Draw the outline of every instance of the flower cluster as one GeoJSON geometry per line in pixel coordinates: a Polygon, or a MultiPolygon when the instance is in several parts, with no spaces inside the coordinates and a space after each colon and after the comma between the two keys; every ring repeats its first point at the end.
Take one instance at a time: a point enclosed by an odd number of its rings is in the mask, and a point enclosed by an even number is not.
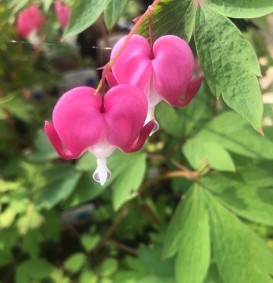
{"type": "Polygon", "coordinates": [[[159,127],[154,118],[154,108],[162,100],[173,106],[185,106],[190,102],[197,92],[201,84],[201,76],[192,80],[194,69],[194,57],[190,48],[186,42],[177,36],[170,35],[162,36],[154,42],[152,47],[144,37],[134,34],[129,40],[125,37],[119,40],[114,47],[111,54],[112,70],[105,75],[111,88],[106,94],[101,96],[95,89],[88,87],[77,87],[65,93],[56,104],[52,115],[53,124],[45,121],[45,131],[51,143],[60,156],[65,159],[72,159],[77,158],[87,151],[91,152],[97,159],[98,166],[93,175],[94,180],[103,185],[110,176],[110,172],[106,165],[106,160],[116,148],[126,153],[139,150],[143,145],[149,135],[159,127]]]}
{"type": "MultiPolygon", "coordinates": [[[[17,19],[17,30],[20,35],[25,38],[29,40],[33,45],[37,45],[39,42],[38,32],[42,29],[44,25],[45,19],[38,7],[34,3],[27,8],[21,11],[17,19]]],[[[64,3],[58,0],[54,4],[56,17],[60,25],[64,29],[67,25],[70,18],[70,8],[65,5],[64,3]]]]}

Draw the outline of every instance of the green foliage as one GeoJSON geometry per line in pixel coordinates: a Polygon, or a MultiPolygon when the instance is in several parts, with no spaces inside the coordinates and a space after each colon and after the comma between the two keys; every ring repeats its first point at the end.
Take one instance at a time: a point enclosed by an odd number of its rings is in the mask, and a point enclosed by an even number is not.
{"type": "Polygon", "coordinates": [[[108,0],[108,3],[104,12],[105,22],[108,29],[111,30],[114,26],[124,11],[129,0],[108,0]]]}
{"type": "Polygon", "coordinates": [[[182,200],[178,207],[166,234],[164,252],[165,257],[169,257],[176,253],[178,253],[175,265],[176,282],[184,282],[201,283],[205,277],[207,272],[210,260],[210,240],[209,229],[208,214],[206,210],[201,190],[195,185],[186,195],[184,200],[182,200]]]}
{"type": "MultiPolygon", "coordinates": [[[[0,27],[1,31],[0,54],[0,247],[0,281],[6,283],[32,283],[36,282],[65,283],[254,283],[272,283],[273,269],[273,175],[273,151],[272,104],[266,105],[264,117],[262,101],[257,76],[264,75],[273,64],[263,37],[267,27],[265,18],[253,21],[257,26],[257,30],[246,30],[243,35],[229,18],[250,18],[263,16],[273,11],[272,0],[206,0],[200,1],[162,0],[152,11],[137,31],[148,38],[151,21],[154,39],[166,34],[175,34],[190,42],[196,56],[196,63],[200,58],[201,68],[196,64],[197,74],[202,67],[204,73],[203,84],[196,97],[187,107],[174,108],[164,102],[157,106],[155,114],[161,128],[149,138],[142,151],[128,155],[116,150],[107,162],[112,175],[103,187],[91,179],[97,165],[95,158],[88,152],[78,160],[65,161],[53,150],[42,129],[44,120],[51,119],[51,110],[57,99],[53,89],[63,87],[60,81],[64,70],[90,65],[90,60],[81,59],[77,48],[55,42],[59,35],[54,12],[53,0],[36,1],[47,20],[45,29],[40,32],[50,44],[43,44],[37,49],[17,37],[14,24],[19,11],[30,4],[29,0],[13,0],[0,3],[0,27]],[[33,90],[37,87],[42,90],[41,100],[34,97],[33,90]],[[256,54],[265,61],[261,72],[256,54]],[[10,44],[15,39],[18,44],[10,44]]],[[[76,35],[94,23],[104,30],[99,17],[103,14],[107,29],[112,30],[120,17],[136,13],[138,3],[126,0],[103,0],[97,1],[77,0],[64,2],[72,7],[72,17],[64,37],[76,35]]],[[[272,91],[272,84],[266,90],[272,91]]]]}
{"type": "Polygon", "coordinates": [[[208,8],[203,7],[198,9],[196,17],[195,28],[195,41],[197,49],[204,71],[205,76],[212,92],[218,96],[221,94],[226,104],[240,114],[253,125],[254,128],[261,132],[262,107],[262,103],[259,85],[256,76],[260,74],[259,64],[253,49],[235,26],[225,17],[216,13],[208,8]]]}
{"type": "Polygon", "coordinates": [[[66,29],[64,36],[66,36],[66,37],[75,35],[79,33],[87,28],[95,22],[101,14],[105,8],[108,1],[109,0],[102,0],[98,1],[94,0],[75,0],[72,7],[72,12],[70,21],[68,26],[66,29]]]}
{"type": "MultiPolygon", "coordinates": [[[[163,35],[168,34],[174,34],[179,36],[183,38],[188,41],[190,40],[193,30],[195,13],[193,1],[189,0],[179,1],[181,0],[162,0],[159,4],[152,12],[151,20],[153,24],[153,35],[155,39],[163,35]]],[[[149,37],[149,20],[146,20],[141,26],[138,31],[141,34],[146,37],[149,37]]]]}
{"type": "Polygon", "coordinates": [[[235,0],[204,0],[204,4],[217,12],[218,12],[226,16],[234,18],[251,18],[260,17],[268,14],[272,12],[273,10],[273,5],[271,0],[262,0],[258,1],[252,0],[243,0],[239,1],[235,0]]]}

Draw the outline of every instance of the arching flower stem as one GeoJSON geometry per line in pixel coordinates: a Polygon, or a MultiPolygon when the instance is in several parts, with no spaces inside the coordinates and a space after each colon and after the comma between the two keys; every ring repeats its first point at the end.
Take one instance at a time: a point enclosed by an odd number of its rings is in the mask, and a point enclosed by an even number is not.
{"type": "MultiPolygon", "coordinates": [[[[120,47],[120,48],[116,53],[114,57],[112,57],[110,61],[104,66],[101,79],[96,90],[96,93],[99,93],[101,90],[102,97],[102,101],[101,112],[104,108],[104,98],[105,94],[104,87],[106,76],[110,71],[113,65],[124,49],[128,43],[130,39],[140,26],[146,19],[151,17],[151,11],[162,1],[160,0],[155,0],[152,5],[150,5],[143,15],[139,17],[137,21],[129,33],[126,37],[123,43],[120,47]]],[[[152,30],[149,27],[150,35],[150,39],[152,30]]]]}
{"type": "Polygon", "coordinates": [[[148,17],[149,23],[149,37],[151,50],[150,53],[150,59],[154,59],[153,48],[154,41],[153,32],[153,11],[151,7],[149,5],[148,9],[149,13],[149,19],[148,17]]]}

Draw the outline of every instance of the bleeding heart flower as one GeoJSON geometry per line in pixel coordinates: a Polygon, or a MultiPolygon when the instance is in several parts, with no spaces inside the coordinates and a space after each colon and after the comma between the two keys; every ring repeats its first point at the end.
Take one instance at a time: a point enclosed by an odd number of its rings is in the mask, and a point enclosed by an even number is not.
{"type": "MultiPolygon", "coordinates": [[[[192,80],[192,76],[194,71],[194,56],[188,44],[183,40],[177,36],[169,35],[163,36],[157,39],[151,47],[147,39],[139,35],[133,35],[115,62],[112,68],[113,76],[108,75],[107,79],[114,83],[114,78],[120,84],[129,84],[137,86],[145,93],[148,101],[149,109],[147,121],[150,121],[153,117],[154,109],[157,104],[163,100],[174,106],[183,106],[188,104],[196,94],[201,84],[201,76],[192,80]]],[[[119,51],[126,37],[124,37],[117,42],[112,51],[111,58],[119,51]]]]}
{"type": "Polygon", "coordinates": [[[60,1],[56,1],[55,4],[55,13],[58,20],[62,28],[65,29],[69,21],[71,12],[70,8],[64,4],[64,3],[60,1]]]}
{"type": "Polygon", "coordinates": [[[45,131],[51,143],[60,156],[65,159],[74,159],[79,157],[86,151],[91,152],[97,159],[98,166],[93,175],[94,180],[101,183],[103,185],[110,176],[110,172],[106,165],[106,160],[112,153],[117,148],[125,152],[131,152],[139,150],[154,127],[154,122],[152,121],[144,126],[145,119],[147,114],[147,102],[144,94],[136,87],[128,85],[119,85],[110,89],[105,96],[103,102],[102,97],[97,94],[95,89],[88,87],[78,87],[71,90],[64,94],[57,103],[53,111],[53,125],[46,121],[45,124],[45,131]]]}
{"type": "Polygon", "coordinates": [[[44,18],[41,13],[39,9],[36,5],[32,5],[25,9],[19,14],[17,21],[17,28],[18,32],[22,37],[26,38],[32,43],[36,46],[39,40],[37,33],[40,29],[42,29],[44,22],[44,18]]]}

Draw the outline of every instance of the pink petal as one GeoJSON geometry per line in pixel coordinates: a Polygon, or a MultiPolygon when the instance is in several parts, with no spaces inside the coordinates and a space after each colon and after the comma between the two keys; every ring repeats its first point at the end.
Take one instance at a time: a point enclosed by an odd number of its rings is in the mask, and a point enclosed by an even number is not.
{"type": "Polygon", "coordinates": [[[105,98],[105,119],[107,126],[107,139],[109,143],[116,146],[125,151],[132,145],[137,138],[144,124],[146,118],[147,112],[147,101],[143,93],[136,87],[129,85],[119,85],[110,89],[107,94],[105,98]]]}
{"type": "Polygon", "coordinates": [[[81,153],[88,149],[102,140],[104,135],[105,123],[103,119],[103,115],[100,114],[101,99],[99,95],[95,95],[95,89],[88,87],[78,87],[69,91],[62,96],[57,103],[53,111],[53,121],[54,127],[61,141],[67,149],[74,153],[81,153]]]}
{"type": "Polygon", "coordinates": [[[153,120],[148,123],[142,128],[138,137],[131,146],[130,148],[127,148],[123,151],[126,152],[134,152],[140,150],[144,144],[149,135],[151,134],[155,126],[155,121],[153,120]]]}
{"type": "Polygon", "coordinates": [[[61,141],[53,125],[47,121],[46,120],[44,128],[46,133],[52,145],[60,156],[65,159],[75,159],[79,157],[81,153],[82,152],[73,153],[69,150],[68,149],[64,149],[61,141]]]}
{"type": "Polygon", "coordinates": [[[55,13],[58,20],[60,24],[63,29],[66,28],[67,25],[70,19],[71,12],[70,8],[60,1],[56,1],[55,4],[55,13]]]}
{"type": "MultiPolygon", "coordinates": [[[[128,84],[135,85],[139,87],[143,90],[145,90],[146,86],[149,85],[152,78],[152,66],[151,62],[150,57],[151,50],[148,41],[144,37],[137,35],[133,35],[120,55],[115,63],[112,68],[113,74],[119,84],[128,84]]],[[[111,53],[111,57],[112,59],[120,49],[126,37],[124,37],[117,42],[114,47],[111,53]]]]}
{"type": "Polygon", "coordinates": [[[32,31],[36,31],[41,29],[43,27],[44,19],[39,9],[36,5],[31,5],[20,13],[17,20],[17,28],[18,32],[21,36],[26,38],[32,31]]]}
{"type": "Polygon", "coordinates": [[[159,95],[170,104],[174,104],[182,95],[186,93],[188,85],[190,82],[194,69],[194,57],[190,48],[186,42],[180,38],[176,36],[170,35],[166,35],[161,37],[155,41],[153,48],[154,58],[153,63],[152,61],[154,72],[154,87],[158,94],[159,95]]]}
{"type": "Polygon", "coordinates": [[[184,106],[188,105],[195,96],[197,93],[202,83],[202,78],[203,77],[199,76],[197,77],[191,81],[188,87],[187,92],[184,98],[183,99],[179,99],[174,105],[175,106],[184,106]]]}

